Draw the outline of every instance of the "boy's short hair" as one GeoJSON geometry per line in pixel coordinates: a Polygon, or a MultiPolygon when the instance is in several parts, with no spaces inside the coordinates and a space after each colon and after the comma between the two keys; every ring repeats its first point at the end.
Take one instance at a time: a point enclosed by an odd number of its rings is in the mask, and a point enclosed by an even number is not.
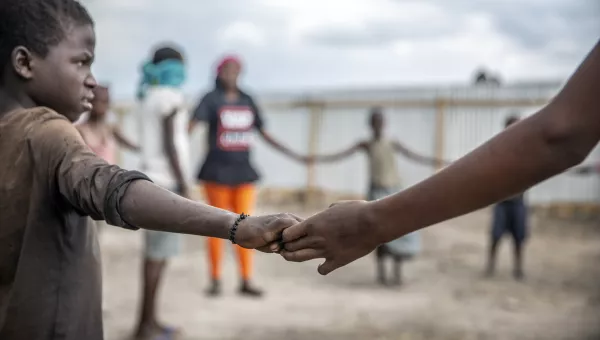
{"type": "Polygon", "coordinates": [[[177,60],[183,62],[184,60],[182,53],[174,47],[170,46],[165,46],[157,49],[154,54],[152,61],[153,64],[157,64],[163,61],[168,60],[177,60]]]}
{"type": "Polygon", "coordinates": [[[85,8],[77,0],[0,0],[0,75],[2,75],[14,49],[18,46],[24,46],[41,57],[46,57],[51,47],[60,43],[70,25],[76,24],[83,25],[94,25],[93,20],[85,8]]]}

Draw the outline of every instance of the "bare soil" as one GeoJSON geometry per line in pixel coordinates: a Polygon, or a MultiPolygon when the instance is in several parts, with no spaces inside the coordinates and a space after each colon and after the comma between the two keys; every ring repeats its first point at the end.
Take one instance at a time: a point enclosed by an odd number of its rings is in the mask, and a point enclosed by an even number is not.
{"type": "MultiPolygon", "coordinates": [[[[306,339],[403,339],[407,340],[466,339],[524,339],[600,339],[600,223],[570,223],[532,218],[531,238],[526,251],[526,282],[516,282],[512,277],[512,246],[509,237],[501,246],[497,274],[493,279],[484,279],[482,275],[487,247],[489,212],[485,210],[424,230],[423,235],[423,253],[404,266],[405,285],[401,287],[382,287],[375,283],[374,255],[370,255],[324,278],[316,273],[317,262],[298,264],[286,262],[276,255],[257,254],[255,258],[256,283],[268,293],[262,300],[243,298],[236,294],[239,282],[237,264],[234,254],[228,246],[224,266],[224,295],[216,299],[207,298],[203,293],[209,280],[204,238],[186,236],[184,253],[172,261],[168,267],[160,300],[160,316],[163,321],[182,328],[186,339],[241,339],[245,340],[306,339]]],[[[105,227],[101,237],[105,269],[105,335],[108,340],[129,339],[134,327],[139,302],[140,270],[143,233],[105,227]]],[[[311,213],[289,208],[285,210],[307,216],[311,213]]],[[[262,207],[261,212],[274,212],[282,209],[262,207]]]]}

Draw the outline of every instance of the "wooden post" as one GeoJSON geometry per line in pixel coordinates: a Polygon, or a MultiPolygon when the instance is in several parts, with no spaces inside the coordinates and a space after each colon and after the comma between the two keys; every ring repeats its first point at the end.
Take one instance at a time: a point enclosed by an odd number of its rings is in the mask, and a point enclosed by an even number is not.
{"type": "Polygon", "coordinates": [[[434,141],[435,147],[435,157],[439,160],[436,166],[436,171],[441,170],[445,165],[440,161],[445,160],[445,111],[447,104],[444,98],[438,98],[435,105],[436,111],[436,120],[434,141]]]}
{"type": "MultiPolygon", "coordinates": [[[[308,154],[311,156],[318,154],[319,137],[321,128],[324,105],[320,103],[307,102],[307,106],[309,110],[309,114],[308,149],[308,154]]],[[[305,201],[305,207],[307,208],[314,205],[317,193],[316,174],[315,164],[310,163],[307,168],[307,193],[305,201]]]]}

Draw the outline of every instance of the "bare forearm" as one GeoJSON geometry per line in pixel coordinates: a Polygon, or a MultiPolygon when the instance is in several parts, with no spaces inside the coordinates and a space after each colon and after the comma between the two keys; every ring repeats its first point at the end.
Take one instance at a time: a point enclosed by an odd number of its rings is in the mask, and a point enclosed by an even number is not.
{"type": "Polygon", "coordinates": [[[427,157],[418,155],[413,156],[413,160],[427,166],[437,166],[441,164],[448,164],[445,161],[437,159],[427,157]]]}
{"type": "Polygon", "coordinates": [[[410,150],[401,144],[397,142],[394,146],[395,146],[396,151],[402,154],[409,159],[427,166],[436,166],[440,165],[447,164],[445,161],[431,157],[424,156],[416,153],[410,150]]]}
{"type": "Polygon", "coordinates": [[[462,215],[525,191],[532,186],[583,161],[600,140],[600,55],[600,45],[597,44],[563,89],[549,105],[536,114],[506,130],[441,172],[405,191],[372,204],[371,219],[383,226],[383,238],[390,238],[462,215]],[[398,221],[396,216],[398,211],[408,211],[404,220],[398,221]]]}
{"type": "Polygon", "coordinates": [[[286,147],[279,143],[271,139],[267,139],[267,142],[275,149],[281,152],[287,156],[289,157],[296,158],[297,156],[297,154],[296,154],[286,147]]]}
{"type": "Polygon", "coordinates": [[[186,184],[180,164],[179,160],[179,156],[176,151],[174,146],[170,146],[167,150],[167,154],[171,169],[180,189],[182,190],[185,188],[186,184]]]}
{"type": "Polygon", "coordinates": [[[373,204],[375,215],[380,225],[388,225],[384,237],[392,239],[406,231],[413,231],[487,206],[505,198],[524,191],[528,188],[574,165],[581,160],[568,156],[568,142],[554,143],[544,139],[541,129],[536,127],[538,119],[533,118],[498,136],[437,174],[405,191],[373,204]],[[408,211],[409,220],[397,221],[397,211],[408,211]],[[394,230],[394,226],[401,226],[404,230],[394,230]],[[533,135],[531,129],[535,129],[533,135]]]}
{"type": "Polygon", "coordinates": [[[348,149],[333,154],[325,155],[316,155],[310,158],[317,162],[333,162],[338,161],[351,156],[356,152],[365,148],[364,143],[359,143],[354,145],[348,149]]]}
{"type": "Polygon", "coordinates": [[[270,134],[263,130],[260,130],[260,133],[265,142],[275,149],[292,158],[296,159],[300,158],[299,155],[289,149],[283,145],[273,138],[270,134]]]}
{"type": "Polygon", "coordinates": [[[125,221],[132,225],[146,229],[228,239],[229,231],[238,215],[227,211],[192,201],[172,193],[147,181],[135,181],[129,186],[121,203],[121,212],[125,221]]]}
{"type": "MultiPolygon", "coordinates": [[[[187,190],[186,185],[181,167],[179,160],[179,156],[176,149],[174,141],[173,124],[173,117],[175,113],[173,113],[170,117],[166,118],[163,124],[163,150],[167,157],[173,175],[177,181],[178,189],[181,190],[187,190]]],[[[179,194],[188,194],[186,192],[179,194]]]]}
{"type": "Polygon", "coordinates": [[[323,155],[317,155],[311,158],[316,162],[332,162],[339,161],[349,156],[350,155],[343,153],[339,153],[341,154],[323,155]]]}

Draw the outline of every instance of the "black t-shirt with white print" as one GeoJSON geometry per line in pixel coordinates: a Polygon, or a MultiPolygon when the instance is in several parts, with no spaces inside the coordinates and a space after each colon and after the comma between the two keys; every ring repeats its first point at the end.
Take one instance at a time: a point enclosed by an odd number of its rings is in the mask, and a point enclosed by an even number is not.
{"type": "Polygon", "coordinates": [[[254,135],[254,129],[262,129],[263,121],[259,110],[250,96],[242,92],[236,102],[227,102],[223,90],[215,89],[204,96],[194,112],[194,120],[208,122],[208,141],[209,149],[205,160],[197,176],[198,180],[226,185],[238,185],[257,181],[260,177],[250,162],[250,151],[254,135]]]}

